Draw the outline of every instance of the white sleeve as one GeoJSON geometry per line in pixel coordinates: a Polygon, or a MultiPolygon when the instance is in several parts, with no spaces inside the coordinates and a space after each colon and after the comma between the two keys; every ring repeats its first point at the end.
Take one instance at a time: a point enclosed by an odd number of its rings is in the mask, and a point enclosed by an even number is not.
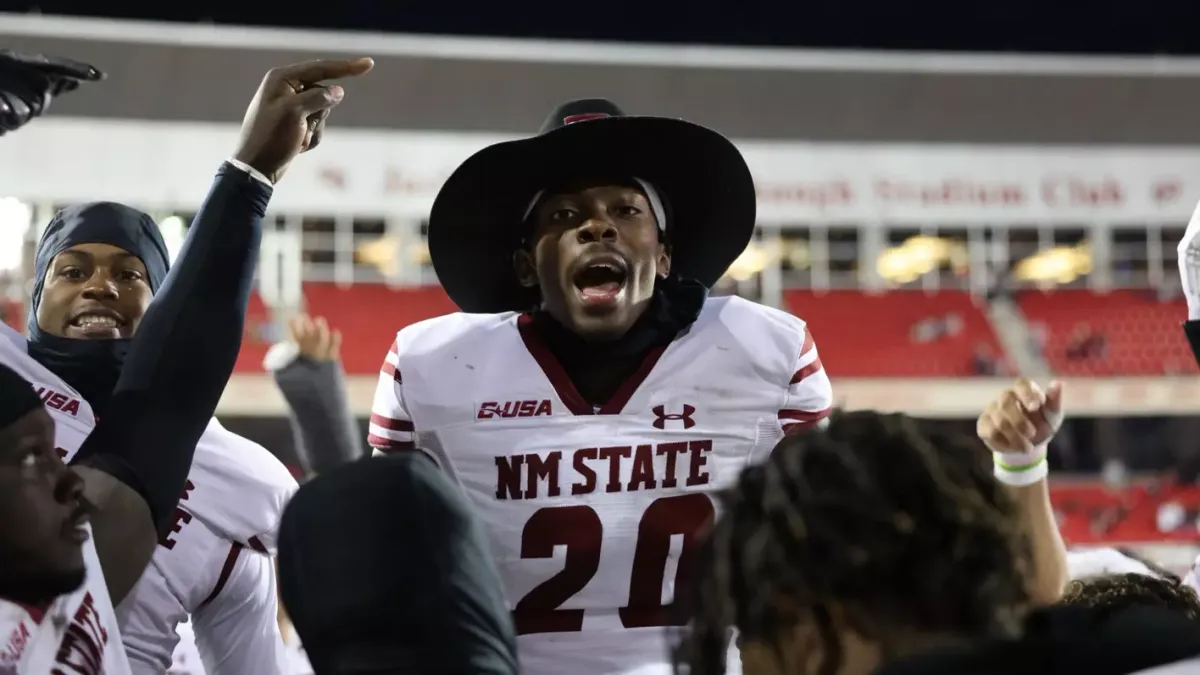
{"type": "Polygon", "coordinates": [[[1144,564],[1125,555],[1113,548],[1105,547],[1101,548],[1067,551],[1066,556],[1067,569],[1071,580],[1077,580],[1113,574],[1126,574],[1131,573],[1154,577],[1160,576],[1144,564]]]}
{"type": "Polygon", "coordinates": [[[399,369],[398,338],[390,348],[383,363],[372,405],[369,426],[368,444],[379,454],[383,454],[414,449],[414,426],[411,417],[405,407],[403,400],[402,374],[399,369]]]}
{"type": "Polygon", "coordinates": [[[1181,288],[1189,310],[1188,319],[1193,321],[1200,320],[1200,204],[1198,204],[1189,222],[1183,238],[1178,244],[1177,253],[1177,261],[1180,272],[1181,288]]]}
{"type": "Polygon", "coordinates": [[[779,421],[785,433],[795,433],[818,426],[831,414],[833,404],[831,383],[824,369],[811,333],[805,325],[805,334],[779,414],[779,421]]]}
{"type": "Polygon", "coordinates": [[[1197,558],[1193,565],[1184,576],[1183,583],[1200,593],[1200,557],[1197,558]]]}
{"type": "Polygon", "coordinates": [[[214,597],[199,608],[191,617],[197,646],[206,675],[243,675],[251,673],[266,675],[285,675],[290,673],[289,661],[277,620],[278,604],[272,558],[241,546],[241,551],[225,584],[214,597]]]}

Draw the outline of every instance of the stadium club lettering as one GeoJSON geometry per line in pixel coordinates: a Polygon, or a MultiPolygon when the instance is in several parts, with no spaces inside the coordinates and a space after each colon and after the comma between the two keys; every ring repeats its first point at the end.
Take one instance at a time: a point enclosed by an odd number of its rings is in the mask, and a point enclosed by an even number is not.
{"type": "Polygon", "coordinates": [[[50,675],[96,675],[103,672],[103,651],[108,642],[108,634],[102,623],[94,602],[92,595],[88,592],[72,618],[56,655],[55,665],[50,675]]]}
{"type": "Polygon", "coordinates": [[[496,457],[497,477],[496,498],[502,500],[517,500],[561,496],[565,489],[575,496],[591,494],[599,490],[609,493],[672,488],[679,487],[681,469],[684,474],[683,484],[690,487],[708,484],[712,478],[706,468],[713,444],[710,439],[629,446],[619,446],[584,448],[571,451],[553,451],[543,455],[536,453],[496,457]],[[567,486],[562,484],[564,454],[568,456],[576,479],[567,486]],[[656,470],[655,457],[663,458],[660,472],[656,470]]]}
{"type": "MultiPolygon", "coordinates": [[[[174,536],[180,532],[193,518],[192,514],[183,509],[181,505],[177,505],[172,516],[171,525],[168,531],[159,542],[159,545],[169,549],[173,549],[176,543],[174,536]]],[[[184,490],[180,500],[181,504],[187,501],[191,491],[196,487],[190,479],[186,481],[184,490]]]]}
{"type": "MultiPolygon", "coordinates": [[[[939,206],[960,207],[1014,207],[1037,203],[1053,208],[1071,208],[1120,207],[1129,201],[1130,188],[1111,177],[1092,179],[1067,175],[1046,175],[1035,181],[997,181],[950,178],[923,181],[890,176],[863,182],[840,179],[791,183],[760,182],[757,191],[760,198],[768,202],[805,204],[821,208],[847,207],[861,202],[885,205],[935,207],[939,206]]],[[[1157,205],[1176,201],[1182,191],[1182,182],[1172,179],[1160,179],[1148,187],[1149,199],[1157,205]]]]}
{"type": "Polygon", "coordinates": [[[477,419],[510,418],[524,418],[542,416],[548,416],[552,414],[551,401],[547,399],[541,400],[522,400],[502,402],[481,402],[477,415],[477,419]]]}
{"type": "Polygon", "coordinates": [[[77,416],[80,408],[80,401],[72,396],[54,390],[47,387],[41,386],[34,389],[46,407],[76,416],[77,416]]]}

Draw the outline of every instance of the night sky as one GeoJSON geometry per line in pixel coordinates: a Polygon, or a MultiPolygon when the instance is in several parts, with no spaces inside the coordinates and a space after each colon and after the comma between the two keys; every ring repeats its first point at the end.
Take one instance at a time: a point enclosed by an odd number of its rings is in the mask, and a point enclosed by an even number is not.
{"type": "Polygon", "coordinates": [[[1200,54],[1200,0],[958,0],[757,0],[738,2],[707,0],[599,0],[592,2],[577,0],[433,0],[356,0],[234,3],[161,2],[153,4],[123,0],[93,0],[25,2],[0,0],[0,10],[25,12],[38,7],[44,13],[260,25],[377,30],[419,33],[667,42],[849,48],[1091,53],[1200,54]],[[293,11],[267,11],[268,6],[297,8],[293,11]]]}

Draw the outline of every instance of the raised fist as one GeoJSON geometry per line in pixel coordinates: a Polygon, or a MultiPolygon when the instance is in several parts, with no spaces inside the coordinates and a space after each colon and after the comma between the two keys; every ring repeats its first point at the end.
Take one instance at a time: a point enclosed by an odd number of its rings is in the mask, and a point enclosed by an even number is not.
{"type": "Polygon", "coordinates": [[[98,81],[105,76],[93,66],[63,58],[16,53],[10,50],[0,50],[0,135],[13,131],[44,113],[54,97],[76,89],[81,82],[98,81]]]}
{"type": "Polygon", "coordinates": [[[977,420],[977,435],[992,452],[1008,454],[1027,454],[1033,452],[1036,447],[1048,442],[1061,426],[1063,419],[1063,388],[1061,382],[1053,382],[1044,390],[1034,382],[1026,378],[1020,378],[1013,386],[1006,389],[987,407],[977,420]]]}
{"type": "Polygon", "coordinates": [[[319,145],[328,114],[345,96],[341,86],[321,84],[328,80],[362,75],[370,71],[374,64],[370,57],[350,60],[316,60],[273,69],[267,73],[247,111],[242,125],[239,143],[234,158],[254,168],[274,182],[278,182],[291,162],[297,155],[319,145]]]}

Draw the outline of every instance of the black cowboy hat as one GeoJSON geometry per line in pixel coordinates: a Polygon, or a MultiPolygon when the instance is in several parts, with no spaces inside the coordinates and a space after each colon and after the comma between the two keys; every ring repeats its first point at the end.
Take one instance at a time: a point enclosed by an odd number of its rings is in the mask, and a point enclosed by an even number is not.
{"type": "Polygon", "coordinates": [[[549,117],[536,137],[494,144],[475,153],[454,171],[437,195],[430,214],[428,240],[431,260],[439,279],[451,299],[465,312],[493,313],[530,310],[538,301],[538,291],[518,284],[512,259],[525,233],[523,219],[533,199],[541,191],[571,179],[592,176],[621,176],[646,181],[656,188],[666,212],[665,232],[671,247],[672,274],[713,286],[743,251],[753,236],[757,200],[750,170],[736,146],[718,132],[678,119],[625,115],[613,102],[600,99],[571,101],[558,107],[549,117]]]}

